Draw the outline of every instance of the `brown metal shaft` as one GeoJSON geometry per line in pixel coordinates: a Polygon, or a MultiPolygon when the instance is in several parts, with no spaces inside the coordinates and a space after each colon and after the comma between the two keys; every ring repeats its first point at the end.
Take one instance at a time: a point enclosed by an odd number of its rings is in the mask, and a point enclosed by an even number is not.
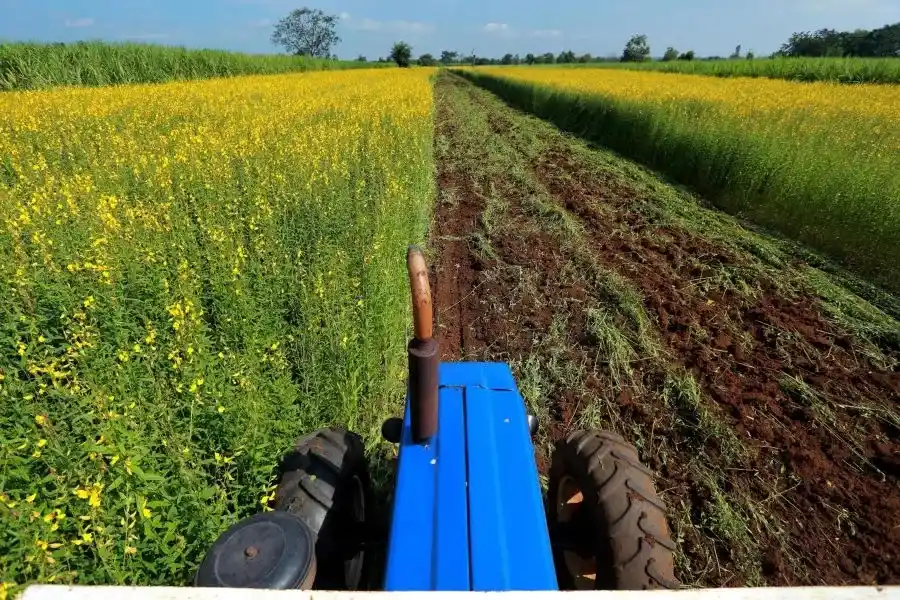
{"type": "Polygon", "coordinates": [[[423,443],[433,437],[437,431],[438,389],[438,343],[433,339],[423,341],[414,338],[409,343],[408,348],[409,370],[409,388],[412,436],[415,443],[423,443]]]}
{"type": "Polygon", "coordinates": [[[433,338],[433,310],[427,266],[421,249],[411,246],[408,251],[407,262],[411,293],[414,322],[414,337],[408,344],[409,378],[409,398],[413,441],[421,444],[434,436],[437,430],[438,394],[438,344],[433,338]]]}

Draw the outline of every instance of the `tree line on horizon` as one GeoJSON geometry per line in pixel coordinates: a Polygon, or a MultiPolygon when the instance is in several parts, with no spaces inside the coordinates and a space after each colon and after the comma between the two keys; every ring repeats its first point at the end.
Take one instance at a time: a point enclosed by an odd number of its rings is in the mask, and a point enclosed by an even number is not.
{"type": "MultiPolygon", "coordinates": [[[[443,50],[439,58],[427,52],[413,61],[411,45],[401,41],[394,44],[387,56],[379,58],[376,62],[393,62],[402,67],[413,65],[428,66],[469,64],[473,65],[566,64],[608,62],[643,62],[653,60],[647,35],[637,34],[630,38],[621,55],[594,56],[589,53],[576,55],[572,50],[566,50],[556,54],[549,52],[541,54],[528,53],[524,56],[508,53],[499,58],[477,56],[474,52],[466,56],[454,50],[443,50]]],[[[847,32],[825,29],[812,32],[795,32],[772,57],[900,57],[900,23],[876,29],[847,32]]],[[[318,9],[300,8],[292,11],[275,25],[271,41],[292,54],[321,58],[332,58],[331,49],[342,40],[337,34],[338,16],[329,15],[318,9]]],[[[659,60],[666,61],[689,61],[697,59],[695,51],[680,52],[669,46],[659,60]]],[[[755,58],[753,51],[742,56],[742,46],[738,45],[728,59],[755,58]]],[[[701,60],[723,60],[721,56],[709,56],[701,60]]],[[[355,60],[367,63],[367,57],[361,55],[355,60]]]]}

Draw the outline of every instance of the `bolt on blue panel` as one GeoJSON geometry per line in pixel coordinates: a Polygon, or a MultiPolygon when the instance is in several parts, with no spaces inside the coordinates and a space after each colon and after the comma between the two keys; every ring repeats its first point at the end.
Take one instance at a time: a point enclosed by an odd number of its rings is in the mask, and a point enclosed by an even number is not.
{"type": "Polygon", "coordinates": [[[445,363],[440,365],[438,434],[425,446],[412,443],[408,406],[405,415],[389,541],[385,589],[390,590],[557,590],[548,532],[524,405],[508,366],[498,363],[445,363]]]}

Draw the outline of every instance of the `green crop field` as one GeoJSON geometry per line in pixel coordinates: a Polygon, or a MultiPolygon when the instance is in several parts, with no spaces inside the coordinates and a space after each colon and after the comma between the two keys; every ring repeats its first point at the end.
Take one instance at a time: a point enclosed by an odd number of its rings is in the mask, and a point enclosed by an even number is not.
{"type": "Polygon", "coordinates": [[[755,59],[720,60],[707,60],[631,63],[604,63],[597,65],[583,65],[598,67],[657,71],[673,73],[705,75],[721,77],[759,77],[809,82],[816,81],[831,81],[843,83],[874,83],[895,84],[900,83],[900,59],[896,58],[759,58],[755,59]]]}
{"type": "Polygon", "coordinates": [[[0,90],[36,89],[62,85],[109,85],[139,83],[148,83],[254,74],[268,74],[381,66],[361,63],[281,55],[253,55],[215,50],[196,50],[148,44],[126,43],[81,42],[72,44],[0,43],[0,90]]]}
{"type": "Polygon", "coordinates": [[[404,254],[407,244],[424,240],[433,193],[431,146],[431,84],[429,71],[369,70],[250,77],[152,85],[11,92],[0,95],[0,257],[0,402],[0,580],[13,581],[144,583],[186,582],[210,543],[234,518],[266,507],[277,462],[300,434],[327,424],[344,424],[376,443],[381,418],[399,410],[405,381],[405,334],[409,323],[404,254]]]}

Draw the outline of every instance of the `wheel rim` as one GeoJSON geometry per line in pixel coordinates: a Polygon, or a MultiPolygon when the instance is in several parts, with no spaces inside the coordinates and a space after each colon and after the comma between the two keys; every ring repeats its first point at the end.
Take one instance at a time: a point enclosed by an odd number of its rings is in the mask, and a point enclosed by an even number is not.
{"type": "MultiPolygon", "coordinates": [[[[582,516],[585,509],[584,502],[584,494],[574,478],[570,476],[563,476],[557,489],[556,500],[557,522],[562,523],[569,523],[578,519],[582,516]]],[[[597,575],[597,562],[593,552],[581,554],[573,550],[563,550],[564,563],[576,590],[595,590],[597,575]]]]}
{"type": "MultiPolygon", "coordinates": [[[[357,474],[352,477],[352,495],[350,509],[350,516],[352,520],[355,531],[364,526],[366,509],[366,502],[363,482],[357,474]]],[[[361,582],[365,550],[360,548],[360,551],[345,562],[344,567],[345,581],[350,589],[358,589],[361,582]]]]}

